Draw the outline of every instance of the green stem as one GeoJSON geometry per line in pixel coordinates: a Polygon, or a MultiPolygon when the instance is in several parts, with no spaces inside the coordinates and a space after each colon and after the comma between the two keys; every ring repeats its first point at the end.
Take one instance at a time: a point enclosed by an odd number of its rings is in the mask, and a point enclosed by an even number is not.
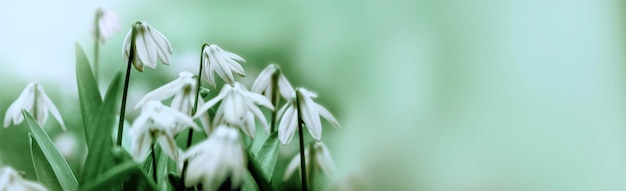
{"type": "MultiPolygon", "coordinates": [[[[198,74],[196,87],[194,106],[192,109],[192,116],[196,115],[198,105],[199,95],[201,84],[201,83],[202,72],[203,66],[202,58],[203,50],[210,44],[206,43],[202,45],[201,50],[198,74]]],[[[188,166],[189,160],[185,160],[183,165],[182,174],[181,172],[180,186],[179,190],[184,190],[184,182],[186,173],[188,166]]],[[[186,148],[190,147],[192,143],[193,133],[192,129],[188,129],[188,135],[187,139],[186,148]]]]}
{"type": "Polygon", "coordinates": [[[298,121],[299,141],[300,153],[301,181],[302,190],[307,191],[309,190],[308,187],[307,183],[306,168],[305,153],[303,136],[303,132],[302,123],[303,123],[301,114],[300,99],[300,93],[297,89],[296,92],[296,101],[298,116],[298,121]]]}
{"type": "Polygon", "coordinates": [[[278,70],[272,75],[272,89],[273,91],[271,93],[272,104],[274,105],[274,110],[272,113],[271,124],[271,128],[270,133],[273,133],[276,129],[277,114],[279,107],[278,109],[279,99],[280,101],[278,94],[279,93],[278,82],[280,74],[280,69],[276,69],[278,70]]]}
{"type": "Polygon", "coordinates": [[[314,190],[314,189],[315,182],[314,181],[316,169],[315,170],[314,165],[316,162],[316,157],[315,159],[317,152],[316,154],[315,142],[311,142],[309,145],[309,158],[310,160],[308,164],[310,166],[306,167],[309,169],[309,181],[310,185],[309,186],[310,190],[314,190]]]}
{"type": "Polygon", "coordinates": [[[157,162],[155,154],[156,149],[155,148],[156,146],[153,141],[151,156],[152,160],[152,173],[153,179],[155,183],[158,181],[157,174],[157,162]]]}
{"type": "Polygon", "coordinates": [[[134,40],[136,31],[136,25],[140,23],[138,22],[133,25],[131,31],[131,39],[130,43],[131,50],[130,48],[129,54],[124,85],[122,97],[122,102],[121,104],[119,120],[117,136],[117,142],[116,142],[118,146],[121,146],[122,142],[123,132],[124,121],[125,115],[126,105],[128,90],[130,78],[132,61],[134,60],[134,56],[135,48],[134,40]]]}
{"type": "Polygon", "coordinates": [[[94,74],[94,77],[96,81],[97,83],[99,79],[99,69],[98,71],[99,65],[99,48],[100,32],[99,20],[102,15],[102,13],[101,9],[99,9],[96,11],[96,15],[94,21],[94,31],[95,35],[94,48],[94,66],[93,70],[94,74]]]}

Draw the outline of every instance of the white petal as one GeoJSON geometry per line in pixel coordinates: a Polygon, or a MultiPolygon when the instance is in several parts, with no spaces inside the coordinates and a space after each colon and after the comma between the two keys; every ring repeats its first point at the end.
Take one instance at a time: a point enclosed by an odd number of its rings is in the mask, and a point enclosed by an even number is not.
{"type": "Polygon", "coordinates": [[[209,57],[209,63],[214,66],[213,67],[214,70],[218,75],[220,77],[226,82],[232,86],[234,85],[234,78],[231,71],[229,65],[228,67],[227,63],[220,62],[220,58],[216,58],[220,56],[221,52],[220,52],[214,48],[210,49],[211,53],[209,57]]]}
{"type": "Polygon", "coordinates": [[[128,63],[130,54],[130,48],[132,32],[132,28],[127,34],[123,42],[122,53],[124,59],[124,63],[128,63]]]}
{"type": "Polygon", "coordinates": [[[222,54],[226,57],[230,58],[239,62],[241,62],[245,63],[246,61],[246,60],[238,55],[231,52],[225,51],[218,47],[216,48],[219,49],[222,53],[220,54],[222,54]]]}
{"type": "Polygon", "coordinates": [[[322,106],[318,104],[315,104],[320,116],[328,120],[334,127],[341,128],[340,124],[338,122],[334,117],[327,109],[322,106]]]}
{"type": "Polygon", "coordinates": [[[141,162],[145,159],[149,152],[152,146],[152,139],[148,132],[142,132],[137,135],[132,141],[131,147],[131,151],[134,159],[137,162],[141,162]]]}
{"type": "Polygon", "coordinates": [[[244,118],[245,123],[244,124],[242,128],[242,129],[250,138],[254,139],[255,131],[256,128],[253,114],[249,112],[247,112],[244,118]]]}
{"type": "Polygon", "coordinates": [[[182,89],[183,84],[181,79],[177,79],[160,87],[148,93],[136,104],[135,109],[138,109],[149,101],[154,101],[152,100],[160,101],[164,100],[172,96],[176,93],[182,89]]]}
{"type": "Polygon", "coordinates": [[[167,107],[163,107],[162,109],[167,112],[170,116],[174,117],[177,121],[190,126],[194,129],[200,131],[202,130],[194,123],[192,118],[174,109],[167,107]]]}
{"type": "Polygon", "coordinates": [[[156,57],[157,57],[155,48],[153,47],[154,43],[147,33],[149,33],[144,25],[146,24],[142,24],[142,27],[138,28],[137,28],[136,32],[135,41],[135,52],[139,58],[145,66],[155,69],[156,67],[156,57]]]}
{"type": "Polygon", "coordinates": [[[47,191],[47,189],[39,183],[22,179],[18,184],[22,186],[23,187],[25,191],[47,191]]]}
{"type": "Polygon", "coordinates": [[[254,105],[250,103],[248,103],[248,108],[249,112],[247,113],[252,113],[260,122],[263,125],[266,132],[269,133],[269,126],[267,121],[264,115],[260,109],[254,105]]]}
{"type": "Polygon", "coordinates": [[[309,131],[309,132],[314,139],[319,141],[321,138],[321,134],[322,130],[321,123],[317,109],[316,107],[315,109],[316,104],[314,103],[310,97],[303,96],[299,96],[300,100],[299,104],[301,115],[301,117],[303,121],[306,125],[309,131]]]}
{"type": "Polygon", "coordinates": [[[315,156],[315,160],[323,172],[328,176],[332,176],[334,173],[334,164],[327,147],[323,144],[320,142],[316,142],[314,146],[315,156]]]}
{"type": "Polygon", "coordinates": [[[162,149],[163,153],[164,152],[171,158],[175,161],[179,160],[178,159],[178,148],[175,141],[172,136],[174,135],[164,134],[160,136],[159,137],[157,140],[162,149]]]}
{"type": "MultiPolygon", "coordinates": [[[[245,71],[241,65],[237,62],[236,61],[229,58],[222,57],[218,57],[221,58],[221,62],[222,62],[229,67],[232,71],[241,76],[244,77],[246,76],[245,71]]],[[[219,59],[218,61],[220,61],[219,59]]]]}
{"type": "Polygon", "coordinates": [[[250,99],[256,103],[261,105],[271,110],[274,110],[274,107],[272,103],[265,97],[260,94],[252,92],[246,91],[241,91],[241,95],[242,94],[250,99]]]}
{"type": "Polygon", "coordinates": [[[214,70],[215,66],[213,65],[216,63],[211,63],[211,59],[210,61],[209,56],[208,50],[209,51],[206,47],[203,53],[203,58],[202,58],[204,65],[204,69],[203,70],[205,74],[205,77],[206,79],[213,88],[216,89],[216,84],[214,74],[214,70]]]}
{"type": "Polygon", "coordinates": [[[159,31],[155,30],[151,27],[148,27],[149,32],[150,36],[155,43],[158,57],[164,64],[169,64],[169,55],[173,53],[171,46],[169,42],[159,31]]]}
{"type": "Polygon", "coordinates": [[[225,87],[224,87],[217,96],[210,100],[206,103],[202,105],[197,109],[196,113],[193,117],[193,118],[197,118],[198,117],[212,107],[218,102],[222,100],[226,95],[229,91],[229,88],[225,87]]]}
{"type": "MultiPolygon", "coordinates": [[[[41,126],[44,126],[46,121],[47,121],[48,116],[48,112],[47,105],[42,97],[46,94],[42,94],[41,91],[37,91],[36,94],[36,99],[33,108],[34,108],[32,114],[34,118],[38,121],[41,126]]],[[[39,89],[40,85],[39,84],[37,89],[39,89]]]]}
{"type": "Polygon", "coordinates": [[[279,138],[283,146],[290,142],[293,137],[295,131],[297,127],[297,112],[295,108],[293,107],[288,107],[285,112],[280,121],[278,130],[279,132],[279,138]]]}
{"type": "MultiPolygon", "coordinates": [[[[271,86],[271,78],[273,74],[275,71],[275,67],[272,66],[274,65],[268,65],[257,77],[253,83],[251,87],[251,91],[254,92],[259,93],[263,93],[263,91],[267,89],[267,87],[271,86]]],[[[271,92],[266,92],[266,94],[271,94],[271,92]]]]}
{"type": "Polygon", "coordinates": [[[41,98],[46,105],[47,108],[53,116],[60,124],[63,130],[67,130],[59,111],[49,98],[43,91],[43,89],[40,89],[41,93],[41,98]]]}
{"type": "Polygon", "coordinates": [[[287,181],[293,174],[295,171],[300,169],[300,154],[297,154],[289,163],[284,174],[283,181],[287,181]]]}
{"type": "Polygon", "coordinates": [[[293,94],[294,90],[294,89],[283,74],[279,78],[278,84],[280,93],[285,99],[287,99],[293,94]]]}

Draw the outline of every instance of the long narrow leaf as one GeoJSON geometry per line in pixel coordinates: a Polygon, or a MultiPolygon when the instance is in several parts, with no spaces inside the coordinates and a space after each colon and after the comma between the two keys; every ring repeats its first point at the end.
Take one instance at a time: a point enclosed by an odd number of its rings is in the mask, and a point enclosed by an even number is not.
{"type": "Polygon", "coordinates": [[[260,165],[248,150],[246,152],[248,159],[248,161],[247,168],[257,185],[260,190],[276,190],[269,182],[269,180],[263,173],[260,165]]]}
{"type": "Polygon", "coordinates": [[[266,178],[267,176],[270,183],[274,171],[278,156],[279,150],[279,140],[276,131],[268,137],[260,148],[255,154],[255,159],[259,162],[266,178]]]}
{"type": "Polygon", "coordinates": [[[47,134],[35,120],[26,110],[21,110],[27,123],[30,128],[33,137],[38,145],[41,146],[41,151],[50,165],[53,171],[57,178],[59,183],[63,190],[76,190],[78,187],[78,182],[67,162],[60,153],[52,141],[47,134]]]}
{"type": "Polygon", "coordinates": [[[32,133],[29,133],[29,137],[31,149],[31,153],[33,164],[38,180],[47,187],[52,190],[61,190],[63,189],[60,184],[49,162],[46,158],[38,143],[34,139],[32,133]]]}
{"type": "Polygon", "coordinates": [[[94,180],[82,187],[81,190],[106,190],[110,189],[111,185],[116,184],[122,182],[127,182],[130,184],[125,184],[125,189],[140,190],[139,188],[144,188],[144,190],[157,190],[157,187],[139,167],[133,160],[127,161],[110,169],[94,180]]]}
{"type": "Polygon", "coordinates": [[[86,55],[81,46],[77,42],[75,46],[76,66],[76,77],[79,97],[84,130],[86,139],[88,143],[93,135],[92,132],[94,128],[95,123],[95,119],[102,104],[102,98],[100,94],[97,82],[93,75],[91,67],[86,55]]]}
{"type": "Polygon", "coordinates": [[[115,118],[115,111],[118,105],[120,85],[121,73],[118,73],[114,78],[107,91],[104,102],[100,108],[95,119],[95,126],[93,139],[89,140],[90,149],[88,152],[87,159],[84,167],[82,183],[95,179],[98,175],[113,165],[112,157],[111,151],[113,147],[113,140],[110,134],[114,126],[115,118]]]}

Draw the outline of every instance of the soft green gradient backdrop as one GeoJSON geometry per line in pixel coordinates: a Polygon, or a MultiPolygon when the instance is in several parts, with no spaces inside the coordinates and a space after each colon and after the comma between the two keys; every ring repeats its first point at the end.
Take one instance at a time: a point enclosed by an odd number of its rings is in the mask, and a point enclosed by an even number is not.
{"type": "MultiPolygon", "coordinates": [[[[317,91],[320,95],[318,101],[329,108],[343,125],[344,129],[325,128],[323,137],[335,158],[337,173],[332,184],[339,189],[467,191],[472,190],[626,190],[626,123],[624,38],[625,4],[618,0],[574,1],[557,0],[481,1],[422,0],[412,1],[212,1],[159,1],[111,2],[0,0],[0,78],[2,88],[0,116],[29,81],[39,80],[60,109],[71,130],[80,124],[75,86],[73,44],[78,40],[90,54],[93,44],[89,34],[95,8],[102,6],[118,12],[123,22],[123,31],[118,33],[103,46],[102,64],[108,81],[114,72],[124,70],[120,45],[130,25],[137,20],[146,20],[170,39],[174,50],[171,67],[159,65],[157,70],[146,70],[142,75],[133,75],[130,105],[134,104],[144,93],[175,78],[178,72],[185,70],[195,71],[202,42],[215,43],[246,58],[249,62],[243,65],[250,77],[240,79],[248,85],[268,62],[279,62],[293,83],[317,91]]],[[[0,162],[32,173],[25,127],[0,128],[0,162]]],[[[46,125],[52,134],[61,133],[53,118],[46,125]]],[[[295,144],[284,148],[286,156],[295,154],[295,144]]],[[[129,108],[129,117],[134,117],[138,112],[129,108]]]]}

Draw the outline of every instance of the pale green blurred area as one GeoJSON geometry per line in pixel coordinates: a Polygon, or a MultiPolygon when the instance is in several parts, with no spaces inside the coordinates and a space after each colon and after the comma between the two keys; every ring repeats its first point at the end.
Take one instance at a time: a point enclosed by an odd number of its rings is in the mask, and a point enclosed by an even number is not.
{"type": "MultiPolygon", "coordinates": [[[[32,1],[0,0],[0,62],[5,68],[0,71],[2,86],[0,116],[29,81],[40,80],[72,129],[81,124],[75,85],[73,43],[79,41],[91,55],[93,43],[89,32],[95,9],[102,6],[117,12],[123,21],[123,29],[102,47],[102,63],[107,82],[115,72],[124,70],[120,45],[130,25],[137,20],[146,20],[170,39],[174,50],[171,66],[159,65],[157,69],[133,74],[130,107],[146,92],[175,78],[183,70],[195,71],[201,44],[205,42],[215,43],[246,58],[248,62],[244,65],[249,77],[239,79],[249,85],[266,63],[278,62],[294,85],[306,87],[319,93],[319,102],[333,112],[344,128],[334,129],[326,122],[323,139],[328,145],[335,160],[337,171],[329,186],[338,190],[419,190],[454,191],[481,190],[626,190],[626,114],[624,38],[625,4],[619,1],[604,0],[592,1],[447,1],[277,1],[265,2],[225,1],[137,1],[132,3],[101,1],[93,2],[71,1],[32,1]]],[[[0,161],[32,173],[25,125],[0,130],[0,161]]],[[[50,134],[58,134],[60,130],[53,118],[47,124],[50,134]]],[[[284,151],[285,155],[293,156],[297,150],[293,141],[284,151]]],[[[129,107],[130,118],[138,113],[129,107]]]]}

